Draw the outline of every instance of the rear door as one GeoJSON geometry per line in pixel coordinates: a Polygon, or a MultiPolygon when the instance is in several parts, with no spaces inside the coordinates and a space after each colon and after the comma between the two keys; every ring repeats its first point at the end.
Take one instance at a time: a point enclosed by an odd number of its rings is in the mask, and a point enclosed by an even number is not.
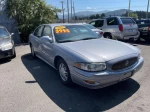
{"type": "Polygon", "coordinates": [[[106,32],[118,32],[119,30],[119,26],[118,28],[119,23],[118,19],[115,17],[110,17],[112,18],[107,18],[107,25],[105,33],[106,32]]]}
{"type": "Polygon", "coordinates": [[[32,38],[33,40],[32,39],[32,44],[36,53],[36,54],[40,56],[41,52],[40,43],[40,38],[41,38],[44,26],[42,25],[43,26],[39,26],[35,31],[33,35],[34,38],[32,38]]]}
{"type": "Polygon", "coordinates": [[[120,18],[122,22],[123,26],[123,30],[124,28],[123,33],[124,37],[127,36],[134,36],[138,34],[138,27],[134,20],[130,18],[120,18]]]}

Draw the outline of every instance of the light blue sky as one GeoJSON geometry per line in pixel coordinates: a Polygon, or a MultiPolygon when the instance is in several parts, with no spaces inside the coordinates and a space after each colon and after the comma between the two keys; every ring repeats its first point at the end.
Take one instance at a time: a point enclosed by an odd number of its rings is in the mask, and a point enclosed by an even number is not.
{"type": "MultiPolygon", "coordinates": [[[[128,9],[128,6],[129,0],[74,0],[75,4],[75,8],[76,12],[81,11],[89,10],[90,11],[94,11],[109,10],[125,9],[128,9]]],[[[131,0],[131,10],[142,10],[146,11],[147,9],[147,4],[148,0],[131,0]]],[[[46,0],[47,3],[57,7],[60,8],[61,8],[61,2],[59,1],[63,1],[61,0],[46,0]]],[[[65,1],[64,6],[66,9],[67,5],[66,7],[67,0],[63,0],[64,1],[65,1]]]]}

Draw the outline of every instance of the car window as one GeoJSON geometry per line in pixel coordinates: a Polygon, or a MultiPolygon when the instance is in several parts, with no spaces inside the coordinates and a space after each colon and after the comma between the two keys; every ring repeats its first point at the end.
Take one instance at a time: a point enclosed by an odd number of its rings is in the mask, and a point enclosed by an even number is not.
{"type": "Polygon", "coordinates": [[[97,22],[93,21],[90,23],[90,24],[94,26],[95,26],[95,23],[97,22]]]}
{"type": "Polygon", "coordinates": [[[40,38],[42,35],[42,33],[44,26],[40,26],[35,30],[34,34],[35,36],[40,38]]]}
{"type": "Polygon", "coordinates": [[[86,26],[91,29],[95,29],[95,27],[90,24],[83,24],[86,26]]]}
{"type": "Polygon", "coordinates": [[[8,37],[9,35],[9,34],[6,30],[5,28],[0,28],[0,38],[3,37],[8,37]]]}
{"type": "Polygon", "coordinates": [[[102,27],[104,23],[104,20],[97,20],[95,26],[96,27],[102,27]]]}
{"type": "Polygon", "coordinates": [[[47,36],[52,37],[52,32],[50,26],[45,26],[43,32],[42,36],[47,36]]]}
{"type": "Polygon", "coordinates": [[[150,24],[150,21],[146,20],[140,20],[135,22],[140,25],[145,24],[150,24]]]}
{"type": "Polygon", "coordinates": [[[117,18],[107,18],[107,25],[118,25],[118,21],[117,18]]]}
{"type": "Polygon", "coordinates": [[[81,25],[66,25],[62,26],[56,26],[53,31],[54,31],[55,38],[57,42],[61,42],[72,41],[79,41],[85,39],[95,39],[99,38],[99,36],[91,30],[85,26],[81,25]]]}
{"type": "Polygon", "coordinates": [[[135,24],[135,22],[130,18],[121,18],[123,24],[135,24]]]}

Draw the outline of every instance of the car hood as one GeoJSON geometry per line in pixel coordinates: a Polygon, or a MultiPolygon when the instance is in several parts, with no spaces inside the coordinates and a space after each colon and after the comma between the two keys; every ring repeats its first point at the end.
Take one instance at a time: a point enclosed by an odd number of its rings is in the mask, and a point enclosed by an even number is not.
{"type": "Polygon", "coordinates": [[[2,46],[4,44],[10,43],[11,42],[11,38],[9,37],[0,37],[0,46],[2,46]]]}
{"type": "Polygon", "coordinates": [[[127,55],[133,54],[137,53],[136,54],[140,52],[137,48],[131,45],[123,43],[123,42],[116,41],[114,40],[106,39],[101,38],[101,39],[86,40],[82,41],[72,42],[65,43],[62,43],[60,44],[68,49],[72,50],[72,51],[77,53],[85,57],[92,62],[104,62],[121,57],[127,55]]]}

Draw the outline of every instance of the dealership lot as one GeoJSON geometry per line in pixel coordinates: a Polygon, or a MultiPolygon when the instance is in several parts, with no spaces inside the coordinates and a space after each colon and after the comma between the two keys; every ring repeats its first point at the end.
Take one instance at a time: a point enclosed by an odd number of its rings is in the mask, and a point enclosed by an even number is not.
{"type": "Polygon", "coordinates": [[[143,68],[134,76],[130,79],[121,83],[105,88],[97,90],[92,90],[75,85],[72,88],[64,86],[61,82],[57,72],[52,68],[39,59],[37,58],[32,58],[29,47],[28,45],[16,47],[17,57],[10,61],[5,60],[0,62],[0,112],[61,112],[65,111],[70,112],[97,112],[102,111],[117,112],[115,111],[122,112],[139,112],[143,111],[148,112],[150,111],[149,105],[150,107],[150,91],[149,87],[150,83],[150,59],[149,61],[150,53],[150,44],[143,42],[138,43],[133,45],[138,47],[141,51],[142,56],[144,57],[145,61],[143,68]]]}

